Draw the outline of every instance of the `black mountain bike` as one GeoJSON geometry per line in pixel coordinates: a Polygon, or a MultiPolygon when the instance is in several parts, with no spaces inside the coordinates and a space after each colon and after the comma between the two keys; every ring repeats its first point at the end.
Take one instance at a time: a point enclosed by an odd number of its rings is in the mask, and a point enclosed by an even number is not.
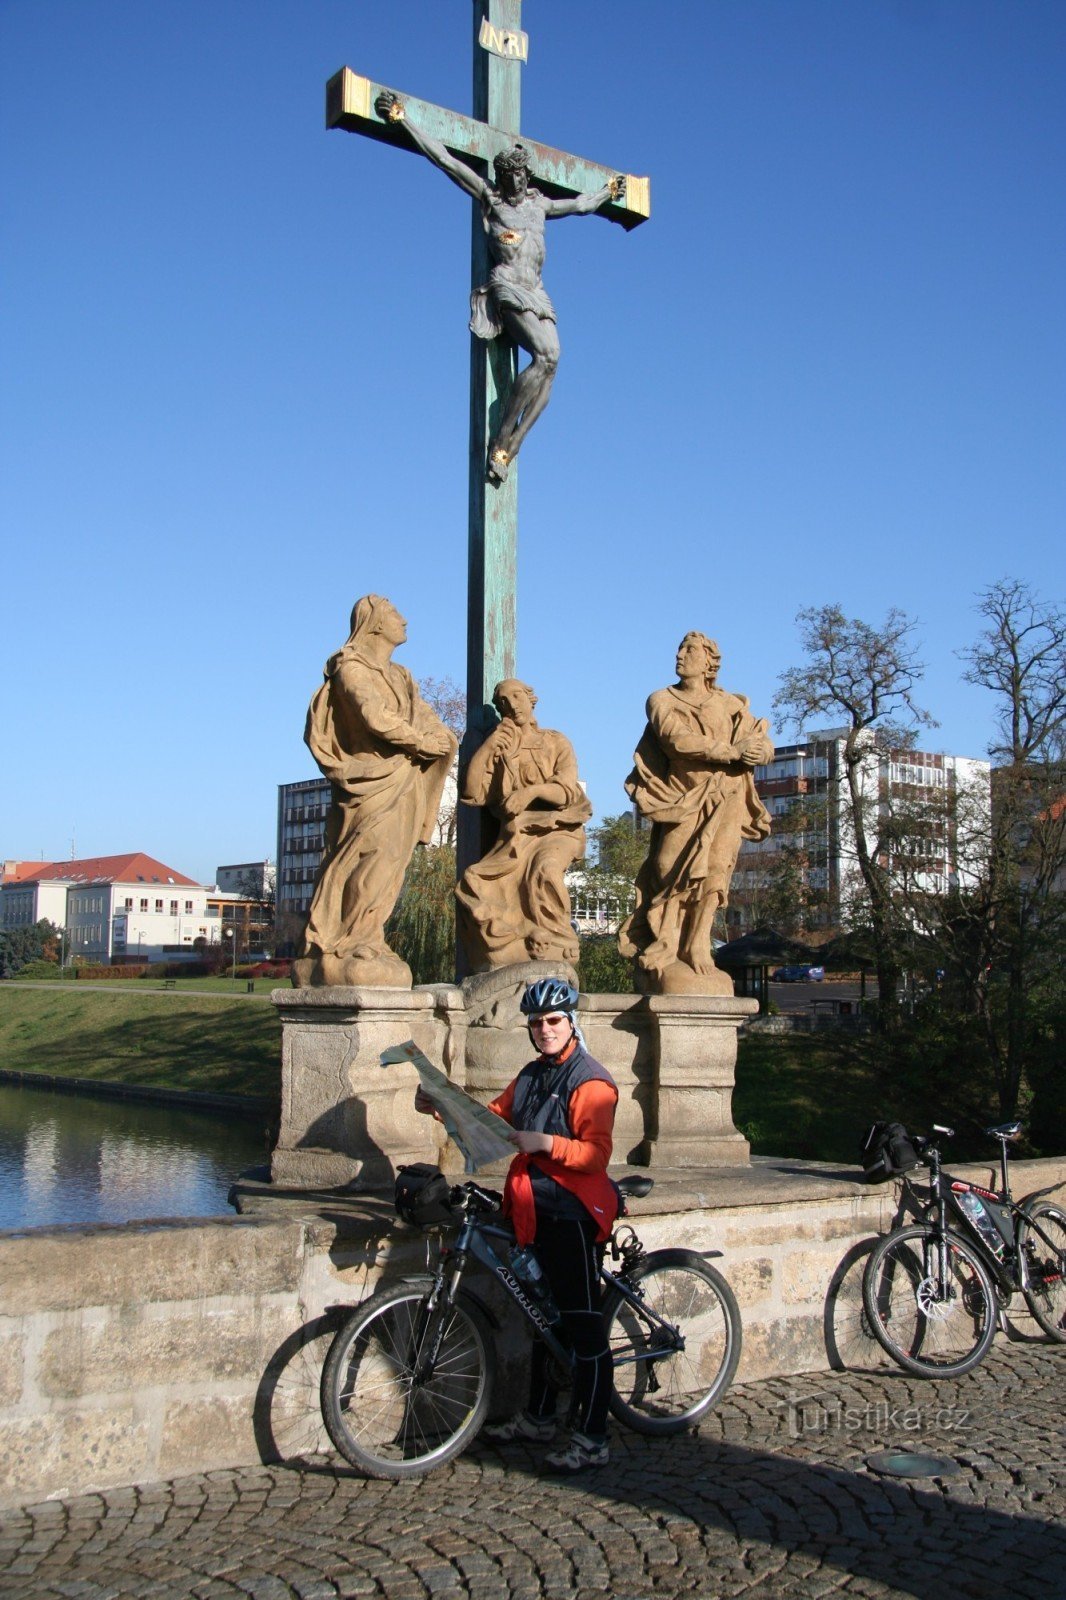
{"type": "MultiPolygon", "coordinates": [[[[500,1197],[470,1181],[449,1190],[448,1203],[458,1230],[452,1243],[441,1242],[436,1270],[380,1290],[354,1310],[334,1337],[320,1379],[322,1414],[332,1442],[348,1461],[371,1476],[395,1479],[423,1474],[454,1457],[472,1442],[488,1415],[495,1367],[494,1316],[466,1271],[473,1262],[481,1263],[512,1298],[555,1360],[561,1384],[569,1383],[573,1357],[552,1322],[552,1306],[511,1268],[515,1235],[499,1209],[500,1197]]],[[[619,1224],[604,1250],[612,1265],[600,1264],[603,1304],[614,1365],[611,1411],[624,1424],[644,1434],[668,1434],[693,1427],[727,1391],[739,1361],[742,1334],[739,1311],[729,1284],[697,1251],[668,1249],[647,1253],[630,1225],[619,1224]]],[[[643,1197],[654,1185],[650,1178],[632,1175],[618,1183],[625,1198],[643,1197]]]]}
{"type": "MultiPolygon", "coordinates": [[[[1052,1184],[1015,1203],[1010,1194],[1007,1145],[1019,1136],[1023,1124],[1014,1121],[986,1129],[986,1135],[1000,1141],[1001,1187],[996,1191],[953,1177],[942,1169],[940,1150],[930,1137],[913,1140],[922,1162],[931,1170],[928,1190],[918,1188],[904,1176],[904,1196],[921,1220],[895,1229],[879,1241],[869,1257],[863,1277],[863,1303],[872,1333],[891,1358],[907,1371],[922,1376],[958,1376],[976,1367],[991,1345],[1001,1314],[1019,1291],[1040,1328],[1053,1340],[1066,1343],[1066,1212],[1042,1198],[1062,1184],[1052,1184]]],[[[934,1133],[950,1138],[954,1130],[934,1124],[934,1133]]]]}

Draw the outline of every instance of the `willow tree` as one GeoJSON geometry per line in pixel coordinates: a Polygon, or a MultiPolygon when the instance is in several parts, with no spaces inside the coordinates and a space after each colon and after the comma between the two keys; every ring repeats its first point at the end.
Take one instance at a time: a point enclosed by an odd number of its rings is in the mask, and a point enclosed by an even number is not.
{"type": "Polygon", "coordinates": [[[416,848],[409,865],[399,900],[385,929],[389,946],[410,966],[414,984],[453,982],[455,974],[455,899],[456,851],[452,845],[432,846],[416,848]]]}

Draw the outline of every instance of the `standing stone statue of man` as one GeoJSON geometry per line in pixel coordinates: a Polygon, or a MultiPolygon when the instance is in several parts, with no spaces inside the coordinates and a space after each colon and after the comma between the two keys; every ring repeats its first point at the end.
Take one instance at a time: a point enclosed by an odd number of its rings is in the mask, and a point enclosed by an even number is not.
{"type": "Polygon", "coordinates": [[[625,198],[625,176],[619,174],[593,194],[553,200],[531,186],[528,151],[519,143],[494,159],[495,188],[450,153],[446,146],[411,122],[399,97],[386,89],[375,102],[379,116],[392,122],[403,122],[417,148],[450,179],[479,202],[493,265],[488,282],[471,295],[471,329],[479,338],[492,339],[504,333],[532,358],[516,379],[498,431],[489,446],[487,472],[491,480],[502,483],[528,431],[546,407],[558,365],[560,350],[554,309],[540,278],[546,251],[544,226],[547,219],[597,212],[608,200],[625,198]]]}
{"type": "Polygon", "coordinates": [[[409,988],[412,982],[410,967],[385,944],[384,928],[400,893],[407,866],[417,845],[430,842],[446,777],[457,752],[456,739],[422,698],[409,671],[391,660],[394,649],[406,640],[406,621],[386,598],[368,594],[355,603],[348,640],[326,663],[323,681],[309,709],[304,740],[331,786],[332,801],[326,824],[326,848],[318,872],[302,949],[292,968],[294,986],[364,985],[409,988]]]}
{"type": "Polygon", "coordinates": [[[747,699],[716,687],[721,657],[717,644],[700,632],[689,632],[680,643],[676,660],[677,684],[653,693],[647,703],[647,724],[635,754],[635,766],[625,786],[642,816],[652,823],[651,848],[636,880],[637,908],[619,932],[621,954],[637,959],[639,988],[651,994],[732,994],[732,980],[713,963],[712,929],[716,912],[726,904],[741,840],[766,838],[771,821],[754,788],[753,769],[774,758],[766,721],[752,717],[747,699]]]}

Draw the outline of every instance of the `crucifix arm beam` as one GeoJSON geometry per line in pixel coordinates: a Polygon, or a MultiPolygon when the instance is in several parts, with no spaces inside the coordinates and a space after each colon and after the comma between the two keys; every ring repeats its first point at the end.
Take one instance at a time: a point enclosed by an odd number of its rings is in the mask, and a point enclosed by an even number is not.
{"type": "MultiPolygon", "coordinates": [[[[462,189],[474,199],[481,200],[487,196],[489,189],[488,181],[479,175],[463,160],[453,155],[446,145],[419,126],[416,120],[407,115],[407,106],[396,97],[395,101],[397,116],[387,119],[394,122],[401,121],[415,147],[462,189]]],[[[380,105],[376,102],[374,110],[380,115],[380,105]]]]}
{"type": "MultiPolygon", "coordinates": [[[[396,91],[414,123],[467,164],[482,162],[490,164],[496,155],[514,146],[516,136],[447,109],[396,91]]],[[[382,120],[375,108],[375,101],[388,87],[343,68],[327,83],[326,127],[340,127],[410,151],[412,146],[402,124],[382,120]]],[[[535,186],[555,199],[592,195],[603,189],[618,171],[565,153],[522,136],[520,141],[529,151],[535,186]]],[[[607,200],[600,214],[630,230],[650,216],[650,179],[626,173],[626,197],[623,201],[607,200]]]]}

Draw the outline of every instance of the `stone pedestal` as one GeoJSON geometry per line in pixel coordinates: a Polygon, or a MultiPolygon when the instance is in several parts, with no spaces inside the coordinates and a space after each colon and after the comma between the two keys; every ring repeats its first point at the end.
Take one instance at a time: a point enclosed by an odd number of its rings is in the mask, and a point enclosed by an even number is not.
{"type": "Polygon", "coordinates": [[[364,987],[319,987],[273,991],[272,1000],[279,1008],[282,1024],[282,1087],[279,1138],[270,1163],[273,1182],[286,1187],[338,1187],[354,1182],[367,1189],[390,1184],[399,1165],[411,1161],[437,1159],[436,1123],[414,1111],[411,1075],[380,1067],[380,1052],[412,1037],[436,1063],[446,1059],[448,1032],[439,1019],[432,992],[364,987]]]}
{"type": "MultiPolygon", "coordinates": [[[[529,963],[464,980],[464,984],[402,989],[345,987],[274,990],[282,1022],[282,1102],[279,1138],[272,1159],[272,1182],[283,1187],[389,1188],[400,1164],[418,1160],[438,1162],[445,1171],[461,1174],[464,1160],[436,1121],[414,1112],[415,1068],[379,1065],[380,1052],[411,1038],[460,1087],[485,1104],[498,1094],[533,1055],[518,1003],[525,984],[558,969],[529,963]]],[[[620,1091],[615,1128],[615,1163],[655,1169],[746,1165],[749,1145],[732,1125],[731,1106],[738,1026],[757,1009],[755,1001],[715,996],[583,995],[578,1019],[589,1050],[612,1074],[620,1091]]],[[[490,1179],[506,1170],[506,1161],[483,1170],[490,1179]]]]}
{"type": "Polygon", "coordinates": [[[647,997],[645,1003],[653,1018],[657,1040],[654,1133],[647,1139],[642,1165],[673,1168],[747,1165],[751,1147],[732,1122],[731,1102],[737,1052],[737,1030],[744,1019],[758,1012],[755,1000],[715,996],[673,995],[647,997]]]}

